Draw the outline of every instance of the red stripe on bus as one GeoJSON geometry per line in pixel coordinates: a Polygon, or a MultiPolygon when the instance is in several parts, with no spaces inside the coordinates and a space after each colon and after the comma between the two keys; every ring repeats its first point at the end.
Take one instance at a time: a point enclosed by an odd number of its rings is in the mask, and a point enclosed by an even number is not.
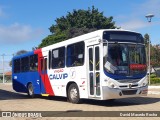
{"type": "Polygon", "coordinates": [[[46,94],[53,95],[54,97],[54,92],[51,85],[49,78],[47,74],[42,74],[41,67],[41,58],[43,58],[42,51],[42,49],[38,49],[34,51],[34,54],[38,54],[38,71],[42,80],[46,93],[46,94]]]}

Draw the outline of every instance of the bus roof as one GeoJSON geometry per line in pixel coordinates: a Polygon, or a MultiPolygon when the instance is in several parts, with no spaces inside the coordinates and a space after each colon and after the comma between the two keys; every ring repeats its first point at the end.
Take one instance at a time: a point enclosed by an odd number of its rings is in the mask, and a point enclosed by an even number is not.
{"type": "Polygon", "coordinates": [[[43,48],[42,47],[43,51],[51,50],[49,49],[55,48],[55,45],[57,47],[66,46],[67,44],[71,44],[76,42],[74,41],[78,42],[93,38],[100,37],[98,38],[103,39],[103,34],[101,34],[105,31],[121,31],[132,32],[140,34],[137,32],[128,30],[120,29],[100,29],[102,30],[98,30],[85,34],[72,38],[71,38],[67,40],[65,40],[61,42],[50,45],[43,48]]]}
{"type": "Polygon", "coordinates": [[[31,52],[27,52],[23,54],[19,55],[13,57],[13,61],[15,59],[17,59],[28,56],[35,54],[34,53],[32,50],[31,52]]]}
{"type": "MultiPolygon", "coordinates": [[[[132,32],[140,34],[137,32],[128,30],[120,29],[100,29],[102,30],[98,30],[85,34],[72,38],[71,38],[67,40],[65,40],[61,42],[50,45],[42,48],[42,51],[47,51],[51,49],[55,48],[55,46],[57,47],[66,46],[67,44],[71,44],[76,42],[74,41],[78,42],[93,38],[99,37],[101,40],[103,36],[102,32],[103,33],[105,31],[121,31],[132,32]]],[[[24,53],[24,54],[13,57],[13,59],[16,59],[27,56],[32,55],[35,53],[39,53],[37,52],[41,51],[41,49],[37,49],[37,50],[30,52],[24,53]]]]}

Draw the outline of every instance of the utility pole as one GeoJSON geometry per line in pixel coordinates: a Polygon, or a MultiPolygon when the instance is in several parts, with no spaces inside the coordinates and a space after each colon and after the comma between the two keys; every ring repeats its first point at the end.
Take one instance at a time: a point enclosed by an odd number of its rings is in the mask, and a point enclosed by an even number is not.
{"type": "MultiPolygon", "coordinates": [[[[149,66],[148,64],[149,69],[148,67],[149,71],[149,86],[150,84],[150,74],[151,70],[150,65],[150,46],[151,42],[150,38],[151,38],[150,36],[148,43],[149,41],[149,45],[148,58],[148,62],[149,66]]],[[[152,14],[148,14],[144,17],[146,17],[149,23],[151,23],[152,17],[154,17],[154,15],[152,14]]]]}
{"type": "Polygon", "coordinates": [[[4,73],[4,58],[5,54],[2,54],[2,66],[3,78],[3,83],[5,83],[4,76],[5,78],[4,73]]]}

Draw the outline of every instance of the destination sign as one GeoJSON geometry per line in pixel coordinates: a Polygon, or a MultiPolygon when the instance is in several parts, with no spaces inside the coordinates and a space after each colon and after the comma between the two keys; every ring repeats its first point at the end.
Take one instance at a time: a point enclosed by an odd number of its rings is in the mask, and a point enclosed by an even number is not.
{"type": "Polygon", "coordinates": [[[113,42],[111,41],[120,42],[135,42],[144,44],[144,40],[141,34],[133,32],[125,31],[104,31],[103,34],[103,39],[108,41],[111,42],[109,41],[113,42]]]}

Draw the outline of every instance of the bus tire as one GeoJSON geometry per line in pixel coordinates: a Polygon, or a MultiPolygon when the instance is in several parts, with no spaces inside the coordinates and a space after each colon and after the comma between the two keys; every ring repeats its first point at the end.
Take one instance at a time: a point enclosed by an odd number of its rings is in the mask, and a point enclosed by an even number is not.
{"type": "Polygon", "coordinates": [[[80,103],[81,101],[80,97],[79,92],[78,86],[74,83],[73,83],[69,86],[68,91],[68,97],[67,95],[69,102],[76,104],[80,103]]]}
{"type": "Polygon", "coordinates": [[[28,95],[30,98],[34,98],[35,94],[34,96],[34,89],[32,83],[29,83],[28,88],[27,86],[28,91],[28,95]]]}

